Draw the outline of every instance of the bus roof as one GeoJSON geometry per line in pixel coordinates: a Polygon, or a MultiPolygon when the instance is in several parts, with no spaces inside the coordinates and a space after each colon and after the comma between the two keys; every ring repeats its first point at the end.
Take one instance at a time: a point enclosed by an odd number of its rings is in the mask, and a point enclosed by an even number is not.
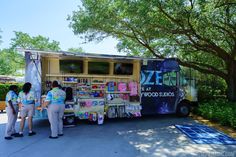
{"type": "Polygon", "coordinates": [[[157,60],[162,60],[164,59],[150,58],[145,58],[138,56],[129,56],[119,55],[101,54],[90,53],[78,52],[79,53],[64,51],[55,51],[47,50],[49,51],[44,50],[28,49],[18,49],[18,51],[23,52],[28,52],[34,55],[40,54],[40,56],[47,57],[59,56],[61,57],[70,56],[86,58],[96,58],[107,59],[105,58],[114,59],[120,59],[141,60],[147,59],[150,60],[154,59],[157,60]]]}

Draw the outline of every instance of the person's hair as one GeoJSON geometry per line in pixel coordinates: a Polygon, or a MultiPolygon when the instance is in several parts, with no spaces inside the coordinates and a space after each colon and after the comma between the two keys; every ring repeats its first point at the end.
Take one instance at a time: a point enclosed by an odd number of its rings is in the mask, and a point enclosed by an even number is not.
{"type": "Polygon", "coordinates": [[[62,89],[62,87],[59,83],[58,88],[61,89],[62,89]]]}
{"type": "Polygon", "coordinates": [[[65,91],[66,91],[66,87],[62,87],[62,90],[65,91]]]}
{"type": "Polygon", "coordinates": [[[66,91],[66,97],[65,101],[69,101],[73,100],[73,89],[71,87],[67,87],[65,93],[66,91]]]}
{"type": "Polygon", "coordinates": [[[59,85],[57,81],[53,81],[52,85],[53,89],[55,87],[59,87],[59,85]]]}
{"type": "Polygon", "coordinates": [[[9,88],[9,90],[13,90],[13,91],[19,88],[18,87],[17,85],[10,85],[9,88]]]}
{"type": "Polygon", "coordinates": [[[24,84],[22,89],[25,94],[28,94],[31,88],[31,83],[28,82],[24,84]]]}

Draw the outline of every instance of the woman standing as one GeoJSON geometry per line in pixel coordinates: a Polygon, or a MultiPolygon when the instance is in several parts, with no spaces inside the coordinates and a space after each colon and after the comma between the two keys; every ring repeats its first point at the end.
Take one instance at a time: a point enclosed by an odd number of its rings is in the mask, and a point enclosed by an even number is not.
{"type": "Polygon", "coordinates": [[[11,135],[12,136],[18,135],[17,134],[15,130],[15,125],[17,118],[18,112],[19,106],[18,108],[17,97],[17,93],[18,87],[16,85],[12,85],[9,87],[9,91],[6,96],[6,110],[8,118],[8,121],[6,126],[5,137],[6,140],[10,140],[12,139],[11,135]]]}
{"type": "Polygon", "coordinates": [[[44,103],[42,108],[48,106],[48,116],[50,124],[51,130],[51,136],[49,136],[49,138],[54,139],[58,138],[58,136],[63,136],[63,120],[62,120],[64,113],[65,107],[65,103],[66,93],[61,89],[59,89],[59,85],[57,81],[53,81],[52,85],[53,89],[49,91],[47,95],[44,103]]]}
{"type": "Polygon", "coordinates": [[[25,123],[25,119],[27,115],[28,117],[29,134],[27,135],[31,136],[36,134],[32,129],[32,120],[34,112],[34,105],[36,100],[35,95],[35,94],[31,89],[32,84],[28,82],[24,84],[23,87],[22,91],[20,92],[18,98],[18,102],[20,106],[21,110],[20,114],[21,118],[20,127],[19,137],[23,137],[23,131],[25,123]]]}

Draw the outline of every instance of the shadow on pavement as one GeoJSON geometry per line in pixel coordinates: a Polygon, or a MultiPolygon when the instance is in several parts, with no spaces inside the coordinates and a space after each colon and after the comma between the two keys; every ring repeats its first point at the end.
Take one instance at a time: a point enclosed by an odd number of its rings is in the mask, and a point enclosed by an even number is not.
{"type": "MultiPolygon", "coordinates": [[[[0,149],[1,147],[0,156],[2,157],[7,156],[12,157],[23,156],[29,153],[31,157],[54,156],[60,157],[67,156],[79,156],[88,157],[92,156],[101,157],[107,156],[118,157],[132,157],[136,156],[140,157],[147,156],[163,157],[176,156],[186,157],[197,156],[223,156],[223,153],[229,153],[225,155],[236,155],[236,146],[227,145],[210,145],[196,144],[174,127],[175,124],[196,124],[196,122],[190,118],[178,118],[174,115],[158,115],[156,116],[146,116],[141,118],[129,119],[106,119],[103,125],[92,124],[87,121],[79,121],[75,127],[67,128],[64,129],[64,136],[56,140],[51,140],[48,138],[50,131],[48,120],[34,120],[34,127],[37,134],[33,137],[26,137],[19,139],[15,139],[12,141],[6,141],[0,138],[0,149]]],[[[0,124],[0,129],[5,128],[5,124],[0,124]]]]}

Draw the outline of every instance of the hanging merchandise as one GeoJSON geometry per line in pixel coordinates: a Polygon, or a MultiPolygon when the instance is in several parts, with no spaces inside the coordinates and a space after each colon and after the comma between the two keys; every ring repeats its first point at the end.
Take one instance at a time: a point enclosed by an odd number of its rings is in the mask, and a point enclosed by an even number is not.
{"type": "Polygon", "coordinates": [[[86,119],[84,117],[84,113],[80,112],[78,114],[79,119],[86,119]]]}
{"type": "Polygon", "coordinates": [[[129,103],[131,104],[127,104],[125,107],[125,110],[127,117],[141,117],[141,114],[142,106],[137,103],[129,103]]]}
{"type": "Polygon", "coordinates": [[[84,119],[88,119],[89,118],[89,114],[90,113],[86,112],[84,114],[84,119]]]}
{"type": "Polygon", "coordinates": [[[112,81],[111,81],[107,83],[107,88],[108,92],[112,92],[116,90],[116,82],[112,81]]]}
{"type": "Polygon", "coordinates": [[[86,106],[86,102],[82,101],[80,103],[80,107],[85,107],[86,106]]]}
{"type": "Polygon", "coordinates": [[[122,118],[125,117],[125,106],[119,106],[118,109],[118,117],[122,118]]]}
{"type": "Polygon", "coordinates": [[[98,101],[92,101],[92,106],[97,106],[98,105],[98,101]]]}
{"type": "Polygon", "coordinates": [[[104,120],[104,114],[102,113],[98,113],[98,123],[99,125],[103,124],[104,120]]]}
{"type": "Polygon", "coordinates": [[[108,109],[108,118],[116,118],[117,116],[117,107],[115,106],[110,106],[108,109]]]}
{"type": "Polygon", "coordinates": [[[127,91],[127,84],[123,82],[119,82],[118,85],[118,91],[123,92],[127,91]]]}
{"type": "Polygon", "coordinates": [[[137,82],[129,82],[129,86],[128,84],[130,92],[130,96],[137,96],[138,94],[138,86],[137,82]]]}
{"type": "Polygon", "coordinates": [[[119,97],[124,100],[129,100],[129,95],[127,94],[119,94],[119,97]]]}
{"type": "Polygon", "coordinates": [[[104,106],[105,105],[105,101],[99,101],[99,106],[104,106]]]}
{"type": "Polygon", "coordinates": [[[94,114],[90,113],[88,119],[89,121],[93,121],[93,115],[94,114]]]}
{"type": "Polygon", "coordinates": [[[85,103],[86,103],[86,107],[91,107],[92,105],[92,101],[90,100],[86,100],[85,103]]]}
{"type": "Polygon", "coordinates": [[[96,112],[93,112],[89,113],[88,121],[89,119],[89,121],[93,121],[93,122],[97,121],[97,113],[96,112]]]}
{"type": "Polygon", "coordinates": [[[113,100],[114,98],[114,94],[107,94],[107,100],[113,100]]]}
{"type": "Polygon", "coordinates": [[[97,113],[96,112],[92,113],[93,117],[92,116],[92,121],[95,121],[93,122],[97,121],[97,113]]]}

